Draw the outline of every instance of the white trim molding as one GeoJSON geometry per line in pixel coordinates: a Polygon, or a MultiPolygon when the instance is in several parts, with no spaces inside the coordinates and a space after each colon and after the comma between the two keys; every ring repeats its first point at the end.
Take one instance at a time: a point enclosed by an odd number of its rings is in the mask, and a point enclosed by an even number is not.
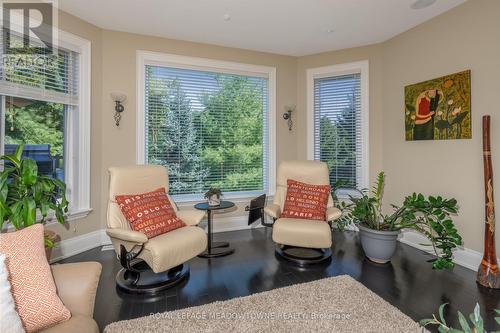
{"type": "Polygon", "coordinates": [[[67,151],[71,154],[67,160],[68,168],[71,172],[68,176],[72,177],[70,183],[73,187],[69,189],[70,202],[74,203],[70,209],[70,214],[74,219],[86,217],[91,212],[90,203],[90,178],[91,144],[90,140],[91,136],[91,58],[91,42],[78,36],[63,31],[59,31],[59,45],[79,53],[79,82],[78,86],[79,92],[79,96],[78,107],[71,111],[76,111],[76,117],[72,118],[71,113],[68,122],[71,133],[67,151]]]}
{"type": "MultiPolygon", "coordinates": [[[[458,265],[465,267],[474,271],[477,271],[482,259],[482,254],[478,252],[471,249],[465,248],[457,248],[453,253],[453,262],[458,265]]],[[[429,240],[423,235],[415,231],[409,230],[404,230],[402,234],[398,240],[403,243],[428,253],[435,254],[431,246],[426,246],[421,244],[429,244],[429,240]]]]}
{"type": "Polygon", "coordinates": [[[361,73],[361,115],[362,151],[362,166],[360,184],[361,189],[369,186],[369,63],[367,59],[363,61],[314,68],[308,69],[306,73],[307,81],[307,119],[306,123],[307,147],[307,159],[314,160],[314,143],[315,139],[314,120],[314,80],[320,78],[332,77],[337,76],[357,73],[361,73]]]}
{"type": "MultiPolygon", "coordinates": [[[[145,66],[150,65],[215,72],[263,77],[268,79],[268,123],[269,127],[267,135],[268,141],[267,153],[268,167],[267,173],[268,177],[267,187],[264,191],[269,195],[273,195],[275,190],[276,178],[276,68],[267,66],[256,65],[210,59],[169,54],[154,52],[150,51],[138,50],[136,53],[136,66],[137,84],[136,88],[137,100],[136,141],[136,160],[137,164],[145,164],[145,130],[146,126],[145,121],[145,66]]],[[[174,197],[176,201],[186,201],[193,200],[193,198],[174,197]]],[[[250,193],[239,193],[234,197],[248,197],[250,193]]]]}
{"type": "Polygon", "coordinates": [[[81,253],[100,246],[111,244],[110,238],[106,235],[105,230],[101,229],[79,236],[68,239],[55,244],[52,250],[52,254],[50,260],[51,263],[53,263],[74,255],[81,253]]]}

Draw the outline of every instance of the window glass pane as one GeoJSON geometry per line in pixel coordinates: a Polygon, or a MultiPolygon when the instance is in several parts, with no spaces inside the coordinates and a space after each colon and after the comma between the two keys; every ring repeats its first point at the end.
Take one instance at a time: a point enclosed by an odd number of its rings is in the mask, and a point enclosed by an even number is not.
{"type": "Polygon", "coordinates": [[[15,97],[5,96],[4,117],[4,129],[5,133],[4,150],[4,154],[12,154],[16,149],[19,144],[23,143],[26,145],[22,156],[33,158],[38,164],[39,174],[64,180],[64,159],[65,110],[66,108],[64,104],[53,103],[24,99],[15,97]]]}
{"type": "MultiPolygon", "coordinates": [[[[77,89],[78,71],[78,53],[62,49],[58,49],[57,53],[37,54],[24,53],[14,54],[2,54],[2,61],[0,65],[0,75],[1,81],[12,84],[16,84],[32,88],[42,89],[46,91],[52,91],[70,96],[76,96],[78,93],[77,89]]],[[[19,45],[22,45],[22,37],[17,37],[19,45]]],[[[11,42],[16,40],[16,35],[11,35],[11,42]]]]}
{"type": "Polygon", "coordinates": [[[328,164],[330,172],[330,181],[332,185],[340,180],[347,182],[349,185],[359,187],[361,180],[362,155],[361,114],[360,73],[356,74],[345,75],[316,79],[314,81],[314,107],[315,129],[314,155],[315,159],[323,161],[328,164]]]}
{"type": "Polygon", "coordinates": [[[153,66],[146,66],[146,163],[165,165],[169,169],[170,194],[201,194],[210,186],[219,187],[225,192],[254,191],[263,191],[267,180],[265,173],[267,163],[265,149],[267,142],[268,80],[265,78],[153,66]]]}

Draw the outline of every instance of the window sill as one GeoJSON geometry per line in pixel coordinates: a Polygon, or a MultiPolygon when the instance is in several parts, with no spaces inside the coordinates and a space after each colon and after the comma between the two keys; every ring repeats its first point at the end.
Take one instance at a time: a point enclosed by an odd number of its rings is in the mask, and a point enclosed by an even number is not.
{"type": "MultiPolygon", "coordinates": [[[[73,210],[66,214],[65,217],[65,221],[68,222],[77,220],[82,219],[88,216],[93,210],[92,208],[87,208],[85,209],[73,210]]],[[[46,219],[46,221],[45,225],[51,225],[56,224],[58,223],[55,217],[55,213],[49,213],[46,219]]],[[[39,218],[36,219],[39,220],[39,218]]]]}
{"type": "MultiPolygon", "coordinates": [[[[239,194],[224,196],[220,199],[233,202],[237,205],[248,205],[251,200],[265,193],[261,192],[257,192],[253,193],[249,193],[239,194]]],[[[201,202],[205,202],[207,200],[201,197],[199,198],[188,198],[180,196],[179,197],[173,196],[171,197],[178,208],[193,208],[194,205],[201,202]]],[[[273,195],[267,194],[266,201],[273,200],[273,195]]]]}
{"type": "MultiPolygon", "coordinates": [[[[92,208],[88,208],[86,209],[74,210],[65,215],[65,221],[67,222],[85,218],[86,217],[94,210],[92,208]]],[[[52,212],[53,213],[49,213],[44,224],[46,226],[54,225],[58,223],[55,217],[55,214],[52,212]]],[[[15,228],[9,223],[11,222],[5,222],[4,227],[3,226],[2,231],[11,232],[15,230],[15,228]]],[[[41,220],[41,216],[37,215],[37,223],[41,220]]]]}

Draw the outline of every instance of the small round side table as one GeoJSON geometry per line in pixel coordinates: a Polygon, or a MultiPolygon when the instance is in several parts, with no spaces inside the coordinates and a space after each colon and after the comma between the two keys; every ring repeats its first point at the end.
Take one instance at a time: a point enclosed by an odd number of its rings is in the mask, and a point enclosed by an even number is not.
{"type": "Polygon", "coordinates": [[[208,243],[207,250],[198,255],[198,257],[205,258],[209,258],[220,257],[228,255],[233,254],[235,249],[229,248],[229,242],[213,242],[212,222],[212,212],[216,210],[228,209],[236,205],[230,201],[221,201],[219,205],[215,206],[211,206],[206,202],[196,204],[194,207],[199,210],[204,210],[207,212],[208,230],[208,243]]]}

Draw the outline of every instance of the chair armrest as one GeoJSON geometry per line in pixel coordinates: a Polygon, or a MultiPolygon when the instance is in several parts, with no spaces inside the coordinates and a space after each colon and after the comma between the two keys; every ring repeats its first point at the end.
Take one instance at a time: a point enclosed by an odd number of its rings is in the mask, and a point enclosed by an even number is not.
{"type": "Polygon", "coordinates": [[[94,305],[97,289],[102,268],[101,264],[97,262],[81,262],[79,263],[72,263],[51,265],[51,268],[58,294],[65,306],[69,309],[72,314],[76,313],[93,318],[94,305]]]}
{"type": "Polygon", "coordinates": [[[328,222],[336,220],[341,217],[342,213],[341,210],[335,207],[328,207],[326,211],[326,219],[328,222]]]}
{"type": "Polygon", "coordinates": [[[178,210],[176,213],[177,217],[179,217],[186,225],[193,226],[197,225],[201,222],[205,215],[205,211],[198,210],[194,209],[184,209],[182,210],[178,210]]]}
{"type": "Polygon", "coordinates": [[[280,216],[281,212],[281,208],[279,205],[275,204],[271,204],[266,206],[265,205],[264,210],[265,214],[275,219],[278,219],[280,216]]]}
{"type": "Polygon", "coordinates": [[[107,230],[106,228],[106,233],[109,237],[119,239],[117,240],[142,244],[147,242],[148,240],[147,236],[144,234],[140,232],[136,231],[117,228],[108,228],[107,230]]]}

